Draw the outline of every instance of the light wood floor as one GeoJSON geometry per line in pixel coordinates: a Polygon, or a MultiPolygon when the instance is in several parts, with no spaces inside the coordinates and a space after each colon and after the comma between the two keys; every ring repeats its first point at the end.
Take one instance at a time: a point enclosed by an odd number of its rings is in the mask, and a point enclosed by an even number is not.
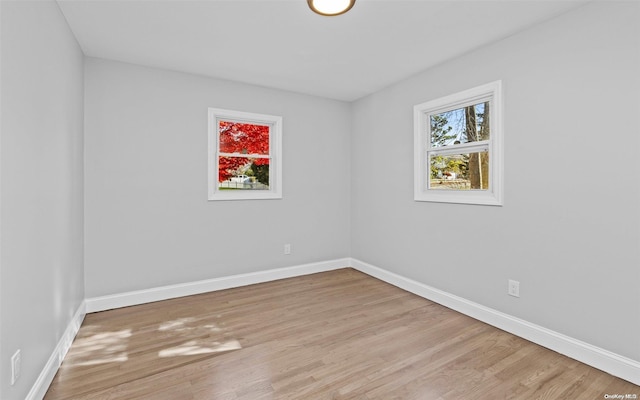
{"type": "Polygon", "coordinates": [[[640,394],[639,387],[409,293],[351,269],[334,271],[87,315],[80,332],[44,399],[214,399],[219,400],[302,399],[588,399],[605,399],[604,394],[640,394]]]}

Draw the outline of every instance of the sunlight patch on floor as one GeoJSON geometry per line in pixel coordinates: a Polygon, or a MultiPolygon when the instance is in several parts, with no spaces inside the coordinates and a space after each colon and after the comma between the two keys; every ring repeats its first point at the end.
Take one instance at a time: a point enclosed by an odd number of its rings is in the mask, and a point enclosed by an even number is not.
{"type": "Polygon", "coordinates": [[[194,329],[211,331],[212,332],[218,332],[223,330],[216,325],[212,324],[199,325],[198,321],[194,318],[181,318],[171,321],[166,322],[160,325],[158,329],[160,331],[173,331],[178,332],[193,331],[194,329]]]}
{"type": "Polygon", "coordinates": [[[181,356],[185,356],[206,354],[219,353],[228,351],[237,350],[242,348],[240,344],[237,340],[232,340],[222,343],[218,342],[208,343],[202,343],[202,341],[193,340],[171,348],[161,350],[157,355],[162,358],[181,356]]]}
{"type": "Polygon", "coordinates": [[[158,327],[158,331],[163,332],[171,332],[185,338],[185,342],[179,345],[158,351],[158,356],[162,358],[220,353],[239,349],[243,348],[237,340],[229,338],[224,329],[217,324],[209,320],[208,321],[187,317],[164,322],[158,327]]]}
{"type": "Polygon", "coordinates": [[[124,329],[124,330],[108,332],[102,332],[76,339],[74,354],[69,360],[76,366],[86,366],[110,363],[119,362],[124,362],[128,360],[127,346],[129,338],[132,336],[132,329],[124,329]]]}

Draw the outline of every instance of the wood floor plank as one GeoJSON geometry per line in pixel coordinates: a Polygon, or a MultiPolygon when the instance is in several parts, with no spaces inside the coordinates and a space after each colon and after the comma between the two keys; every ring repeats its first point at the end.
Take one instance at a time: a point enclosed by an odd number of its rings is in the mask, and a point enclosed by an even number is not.
{"type": "Polygon", "coordinates": [[[607,374],[351,269],[344,269],[87,315],[78,335],[46,395],[45,400],[164,399],[188,400],[335,399],[426,399],[430,400],[471,399],[601,399],[607,394],[640,394],[640,387],[607,374]]]}

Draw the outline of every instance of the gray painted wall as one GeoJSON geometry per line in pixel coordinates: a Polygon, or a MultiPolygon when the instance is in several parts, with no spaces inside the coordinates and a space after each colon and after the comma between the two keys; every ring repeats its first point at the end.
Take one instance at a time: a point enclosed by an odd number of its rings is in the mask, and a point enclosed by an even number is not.
{"type": "Polygon", "coordinates": [[[349,256],[350,105],[346,103],[242,84],[103,60],[88,58],[85,65],[85,174],[85,268],[87,297],[91,297],[327,260],[349,256]],[[212,107],[283,116],[283,200],[207,201],[207,107],[212,107]],[[283,255],[284,243],[292,243],[292,255],[283,255]]]}
{"type": "Polygon", "coordinates": [[[628,357],[640,361],[640,209],[639,164],[637,160],[640,138],[640,74],[640,3],[597,2],[429,70],[356,102],[353,107],[351,235],[352,257],[628,357]],[[439,97],[502,78],[504,87],[505,175],[505,204],[501,207],[413,202],[413,141],[412,106],[439,97]],[[508,278],[521,281],[521,299],[507,296],[508,278]]]}
{"type": "Polygon", "coordinates": [[[1,230],[0,259],[1,271],[0,310],[2,324],[0,330],[0,399],[24,399],[46,363],[84,297],[83,256],[83,55],[55,2],[15,2],[1,1],[1,64],[1,133],[2,137],[1,162],[1,230]],[[9,358],[19,347],[22,351],[22,374],[15,386],[10,386],[9,358]]]}

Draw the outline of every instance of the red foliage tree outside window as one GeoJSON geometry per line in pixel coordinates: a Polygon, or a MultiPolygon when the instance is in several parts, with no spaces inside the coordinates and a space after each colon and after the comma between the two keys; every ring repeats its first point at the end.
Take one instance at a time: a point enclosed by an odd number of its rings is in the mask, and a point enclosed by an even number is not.
{"type": "Polygon", "coordinates": [[[218,182],[223,182],[241,173],[248,173],[265,185],[269,185],[268,173],[270,150],[270,126],[221,120],[218,122],[219,142],[218,173],[218,182]]]}

